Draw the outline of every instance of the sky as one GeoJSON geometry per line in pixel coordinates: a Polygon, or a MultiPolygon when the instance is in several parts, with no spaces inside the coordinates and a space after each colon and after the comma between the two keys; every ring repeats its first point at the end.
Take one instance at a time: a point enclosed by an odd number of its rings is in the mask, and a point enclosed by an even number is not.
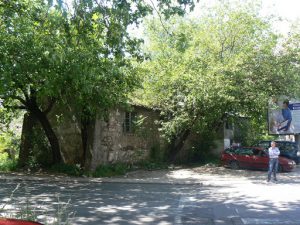
{"type": "Polygon", "coordinates": [[[263,9],[267,11],[267,13],[274,12],[274,13],[278,13],[280,16],[285,17],[291,19],[295,19],[300,16],[299,7],[300,9],[300,1],[298,0],[263,0],[263,9]]]}
{"type": "MultiPolygon", "coordinates": [[[[273,13],[280,16],[284,19],[292,21],[299,20],[300,18],[300,10],[299,12],[300,6],[300,0],[264,0],[263,3],[263,9],[267,15],[268,14],[273,13]]],[[[278,30],[282,32],[283,33],[287,33],[289,29],[289,23],[286,21],[281,21],[283,22],[278,22],[277,26],[278,30]]]]}
{"type": "MultiPolygon", "coordinates": [[[[279,16],[284,20],[289,20],[291,21],[300,20],[300,0],[257,0],[262,2],[262,13],[264,16],[275,15],[279,16]]],[[[289,24],[287,21],[280,21],[282,22],[277,22],[274,24],[274,28],[278,30],[280,32],[284,34],[288,33],[289,27],[290,22],[289,24]]],[[[201,2],[197,4],[195,11],[199,10],[204,6],[212,5],[216,2],[219,1],[223,1],[221,0],[198,0],[201,2]]],[[[154,2],[156,2],[156,0],[143,0],[149,3],[154,2]]],[[[69,3],[73,0],[64,0],[69,3]]],[[[246,0],[240,0],[238,1],[243,2],[248,1],[246,0]]]]}
{"type": "MultiPolygon", "coordinates": [[[[290,23],[287,21],[291,21],[300,20],[300,0],[261,0],[262,5],[262,9],[261,12],[263,16],[267,16],[274,15],[281,17],[282,21],[278,22],[277,22],[273,25],[275,29],[284,34],[288,32],[290,23]]],[[[211,6],[217,2],[219,1],[217,0],[200,0],[196,8],[196,12],[198,10],[204,6],[211,6]]],[[[247,0],[240,0],[240,2],[244,2],[247,0]]]]}

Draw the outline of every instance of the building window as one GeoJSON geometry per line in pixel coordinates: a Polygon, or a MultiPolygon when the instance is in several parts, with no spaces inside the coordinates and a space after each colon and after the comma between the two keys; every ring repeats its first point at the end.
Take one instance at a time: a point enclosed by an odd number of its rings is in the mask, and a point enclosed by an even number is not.
{"type": "Polygon", "coordinates": [[[137,118],[137,113],[135,112],[126,112],[125,114],[125,118],[124,122],[123,131],[126,133],[134,133],[135,129],[136,122],[137,118]]]}
{"type": "Polygon", "coordinates": [[[225,128],[229,130],[233,130],[233,123],[230,121],[226,121],[225,124],[225,128]]]}

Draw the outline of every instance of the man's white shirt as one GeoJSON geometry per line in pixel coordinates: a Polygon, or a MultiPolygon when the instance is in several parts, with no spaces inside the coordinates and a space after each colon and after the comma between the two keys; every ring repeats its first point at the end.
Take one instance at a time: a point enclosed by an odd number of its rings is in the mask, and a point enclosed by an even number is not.
{"type": "Polygon", "coordinates": [[[280,153],[280,149],[279,151],[278,147],[273,147],[275,148],[271,147],[270,147],[268,151],[269,153],[269,158],[278,158],[278,157],[280,153]]]}

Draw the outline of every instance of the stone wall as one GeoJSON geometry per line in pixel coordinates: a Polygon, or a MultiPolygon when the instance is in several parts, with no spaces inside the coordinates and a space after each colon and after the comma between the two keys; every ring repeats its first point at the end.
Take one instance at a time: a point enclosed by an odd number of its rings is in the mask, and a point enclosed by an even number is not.
{"type": "Polygon", "coordinates": [[[116,163],[121,162],[132,163],[140,161],[148,158],[151,150],[151,148],[159,146],[161,142],[159,137],[158,128],[155,124],[155,120],[158,119],[158,113],[152,110],[142,107],[134,106],[132,112],[137,118],[134,129],[134,131],[126,131],[125,127],[126,117],[126,111],[121,109],[111,110],[107,121],[101,120],[96,120],[93,134],[93,140],[90,148],[89,149],[91,157],[90,158],[89,167],[93,170],[99,165],[116,163]]]}
{"type": "Polygon", "coordinates": [[[52,112],[49,116],[52,125],[54,129],[60,144],[61,151],[64,162],[68,164],[77,164],[81,162],[83,155],[83,147],[81,135],[81,126],[79,122],[75,116],[73,109],[69,106],[65,105],[62,113],[61,107],[54,108],[52,112]]]}
{"type": "Polygon", "coordinates": [[[81,134],[81,126],[71,108],[65,108],[62,114],[59,109],[54,110],[51,116],[51,120],[59,141],[63,158],[65,163],[72,164],[81,163],[84,156],[86,153],[85,167],[89,169],[94,170],[97,166],[102,165],[122,162],[129,163],[137,162],[148,158],[151,150],[154,147],[159,148],[161,142],[157,125],[155,125],[155,120],[159,118],[159,113],[151,109],[140,106],[132,106],[132,111],[137,119],[137,124],[132,131],[127,131],[124,129],[125,121],[125,117],[128,112],[120,108],[112,110],[109,113],[108,120],[98,119],[93,122],[88,133],[88,144],[87,153],[83,152],[83,146],[81,134]]]}

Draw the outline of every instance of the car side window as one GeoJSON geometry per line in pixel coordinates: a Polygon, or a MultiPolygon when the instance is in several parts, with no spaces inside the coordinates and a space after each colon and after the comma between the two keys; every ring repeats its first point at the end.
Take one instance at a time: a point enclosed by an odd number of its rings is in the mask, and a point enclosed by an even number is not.
{"type": "Polygon", "coordinates": [[[297,148],[295,144],[287,143],[282,143],[278,146],[280,150],[280,151],[284,152],[288,152],[296,150],[296,148],[297,148]]]}
{"type": "Polygon", "coordinates": [[[249,155],[247,156],[253,155],[253,150],[250,148],[240,148],[238,152],[239,155],[249,155]]]}
{"type": "Polygon", "coordinates": [[[270,147],[270,143],[268,142],[260,142],[258,145],[259,147],[264,148],[266,149],[270,147]]]}
{"type": "Polygon", "coordinates": [[[253,155],[255,156],[259,155],[261,151],[257,149],[253,149],[253,155]]]}
{"type": "Polygon", "coordinates": [[[229,148],[225,149],[225,152],[230,154],[234,154],[236,151],[236,149],[234,148],[229,148]]]}
{"type": "Polygon", "coordinates": [[[262,157],[267,157],[269,155],[264,151],[259,151],[259,155],[262,157]]]}

